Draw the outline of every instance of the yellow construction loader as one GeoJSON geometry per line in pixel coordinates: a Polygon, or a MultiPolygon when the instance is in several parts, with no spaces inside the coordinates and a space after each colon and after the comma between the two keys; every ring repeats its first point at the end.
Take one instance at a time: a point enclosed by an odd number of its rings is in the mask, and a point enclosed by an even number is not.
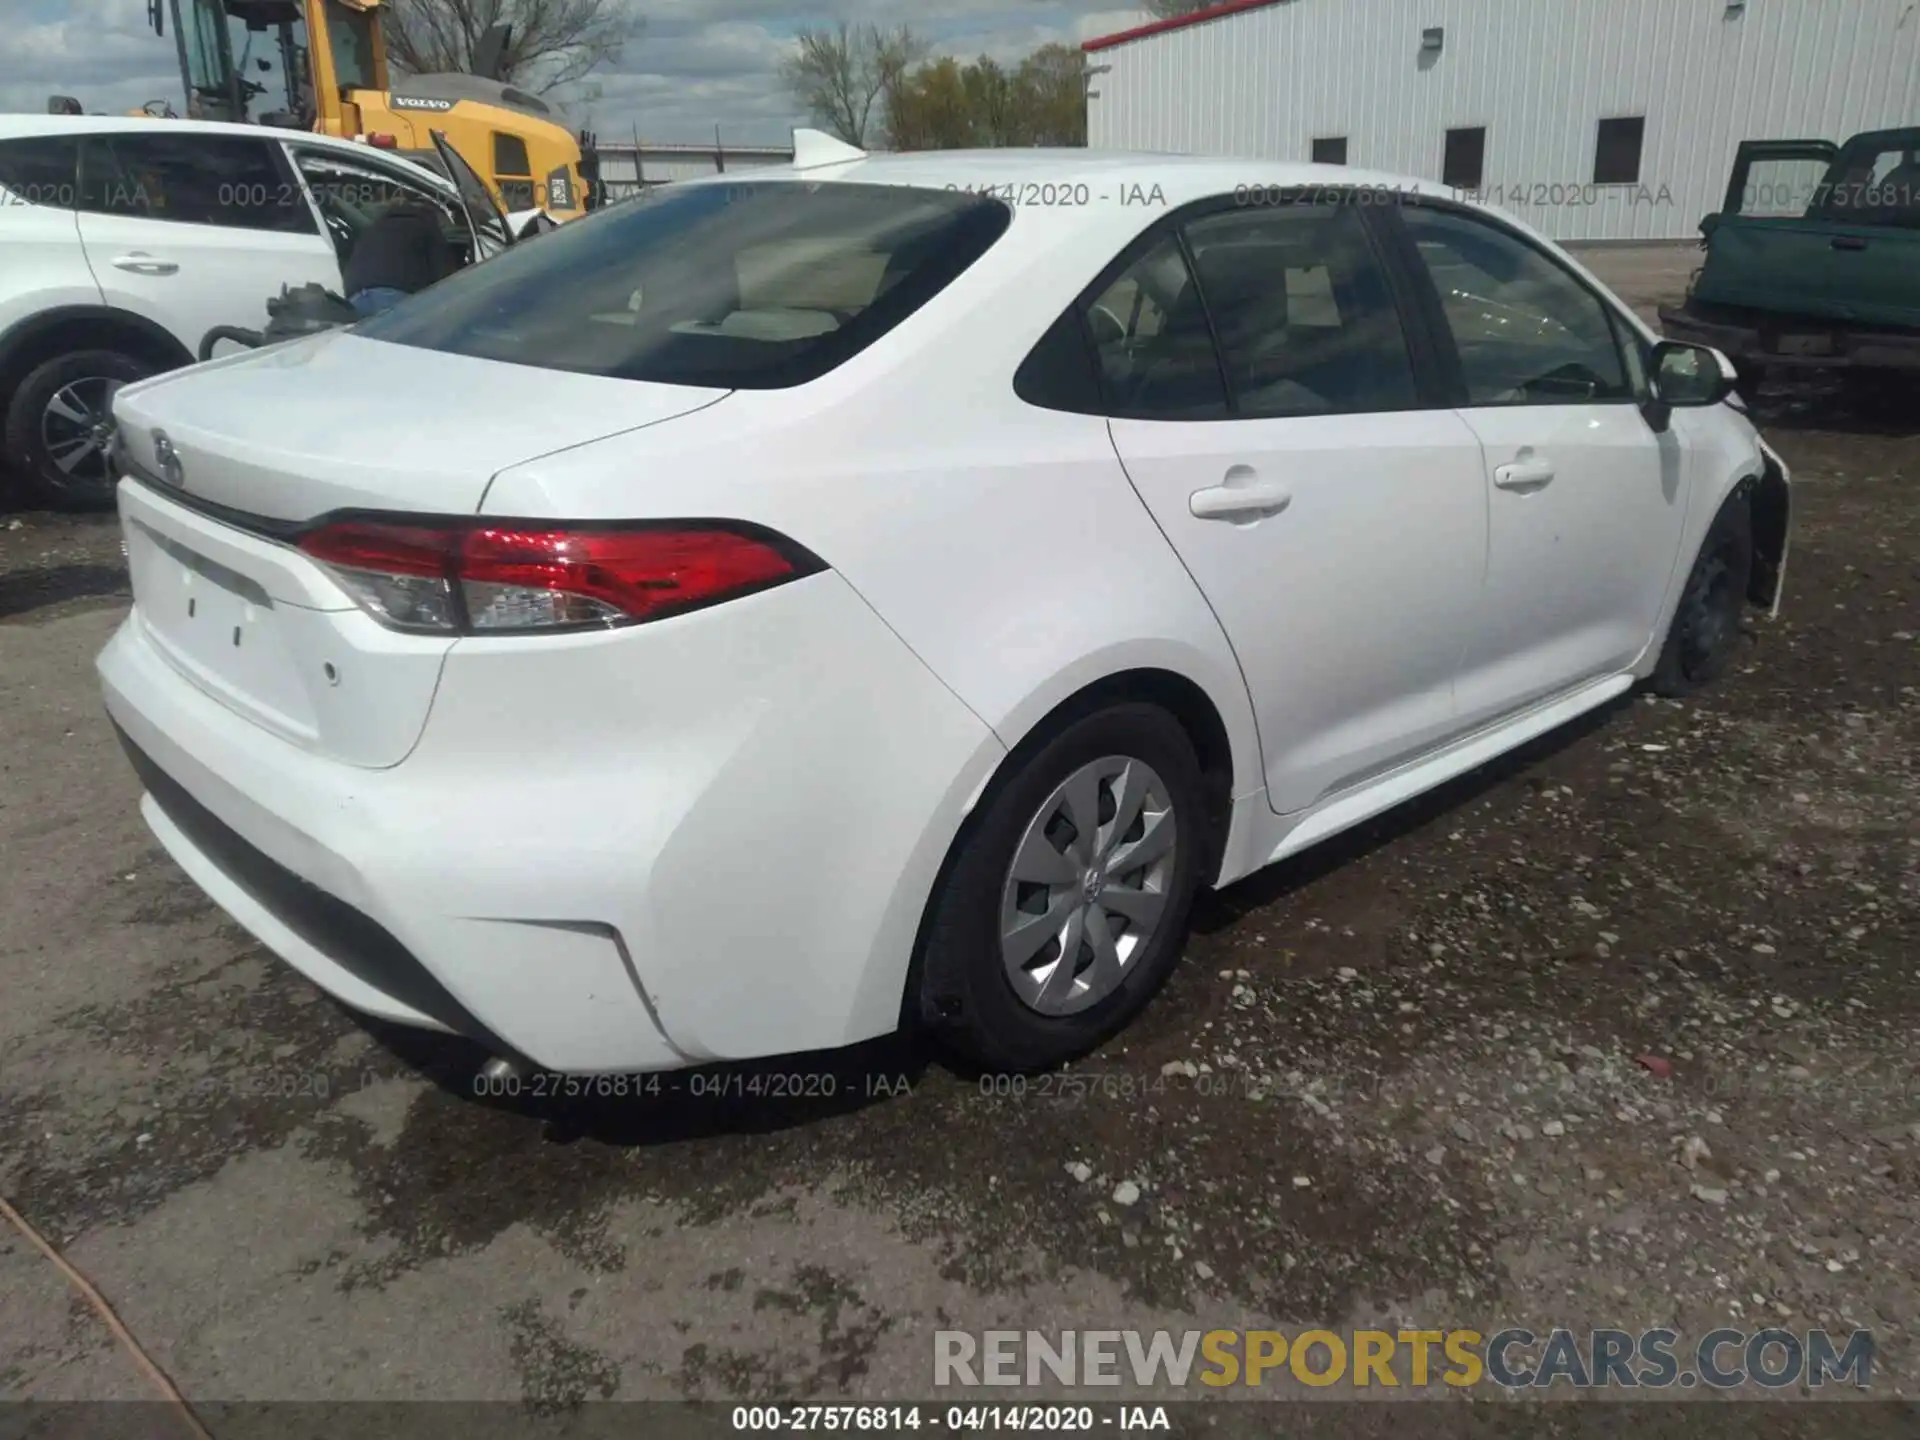
{"type": "Polygon", "coordinates": [[[600,196],[593,136],[569,131],[559,113],[542,98],[495,78],[511,34],[504,24],[486,32],[475,56],[475,72],[408,76],[391,83],[379,0],[148,0],[149,20],[156,34],[164,34],[164,11],[170,10],[190,118],[257,122],[351,138],[441,168],[429,132],[440,131],[483,178],[503,211],[541,209],[564,221],[597,206],[600,196]],[[275,69],[273,59],[252,53],[255,37],[271,37],[287,92],[283,107],[253,115],[252,104],[267,88],[248,76],[249,63],[262,73],[275,69]],[[243,27],[244,45],[235,58],[233,21],[243,27]]]}

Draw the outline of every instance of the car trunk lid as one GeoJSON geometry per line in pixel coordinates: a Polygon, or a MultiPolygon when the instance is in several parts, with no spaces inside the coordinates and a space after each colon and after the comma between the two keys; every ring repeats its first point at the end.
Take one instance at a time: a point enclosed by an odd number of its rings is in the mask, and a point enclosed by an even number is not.
{"type": "Polygon", "coordinates": [[[127,459],[165,484],[175,472],[188,497],[270,521],[307,521],[343,508],[467,515],[477,510],[491,477],[506,466],[702,408],[729,393],[721,389],[655,384],[525,367],[366,339],[343,330],[221,360],[125,388],[116,397],[115,410],[127,459]]]}
{"type": "Polygon", "coordinates": [[[131,387],[115,408],[128,478],[119,497],[139,633],[187,682],[237,714],[306,750],[354,765],[384,768],[405,759],[423,730],[451,637],[388,630],[357,606],[328,569],[296,548],[299,533],[320,517],[346,510],[449,515],[476,514],[493,475],[505,466],[704,407],[728,393],[543,372],[341,336],[322,336],[131,387]]]}

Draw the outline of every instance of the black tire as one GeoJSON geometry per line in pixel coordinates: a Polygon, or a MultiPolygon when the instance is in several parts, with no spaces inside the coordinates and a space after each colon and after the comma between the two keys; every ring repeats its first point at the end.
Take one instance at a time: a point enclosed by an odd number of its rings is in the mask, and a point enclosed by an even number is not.
{"type": "MultiPolygon", "coordinates": [[[[156,373],[155,366],[122,352],[96,349],[59,354],[28,373],[15,390],[4,420],[5,455],[32,499],[57,510],[105,509],[113,505],[114,483],[107,469],[104,443],[86,449],[72,471],[63,470],[48,437],[59,447],[63,437],[81,437],[90,429],[50,410],[58,396],[80,397],[88,414],[98,413],[108,402],[113,389],[156,373]]],[[[101,417],[111,426],[110,407],[101,417]]]]}
{"type": "Polygon", "coordinates": [[[1738,643],[1754,561],[1750,483],[1743,483],[1729,496],[1709,528],[1686,581],[1650,684],[1656,694],[1676,698],[1688,695],[1719,679],[1730,663],[1738,643]]]}
{"type": "MultiPolygon", "coordinates": [[[[991,790],[950,858],[926,914],[910,1011],[939,1044],[985,1071],[1029,1072],[1047,1069],[1082,1055],[1125,1026],[1147,1004],[1177,963],[1184,947],[1194,892],[1217,846],[1200,765],[1185,730],[1169,713],[1151,704],[1126,702],[1092,712],[1067,723],[1009,768],[991,790]],[[1002,957],[1000,914],[1016,849],[1057,787],[1084,767],[1111,757],[1146,763],[1164,785],[1174,824],[1174,847],[1159,893],[1165,897],[1157,920],[1125,963],[1117,988],[1073,1014],[1045,1014],[1017,994],[1002,957]]],[[[1107,825],[1114,792],[1101,789],[1099,828],[1107,825]]]]}

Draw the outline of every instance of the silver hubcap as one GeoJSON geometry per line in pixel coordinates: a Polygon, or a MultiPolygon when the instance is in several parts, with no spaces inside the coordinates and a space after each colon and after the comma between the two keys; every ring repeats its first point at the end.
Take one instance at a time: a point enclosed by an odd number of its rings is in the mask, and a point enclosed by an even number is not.
{"type": "Polygon", "coordinates": [[[111,400],[123,382],[102,376],[77,380],[58,390],[48,403],[41,421],[43,447],[56,469],[77,485],[104,485],[108,477],[108,458],[114,434],[111,400]]]}
{"type": "Polygon", "coordinates": [[[1000,932],[1004,969],[1017,995],[1030,1007],[1049,1016],[1069,1015],[1102,1001],[1119,986],[1158,928],[1165,909],[1177,854],[1177,824],[1166,784],[1152,768],[1138,759],[1111,755],[1079,768],[1051,793],[1028,824],[1017,847],[1003,889],[1000,932]]]}

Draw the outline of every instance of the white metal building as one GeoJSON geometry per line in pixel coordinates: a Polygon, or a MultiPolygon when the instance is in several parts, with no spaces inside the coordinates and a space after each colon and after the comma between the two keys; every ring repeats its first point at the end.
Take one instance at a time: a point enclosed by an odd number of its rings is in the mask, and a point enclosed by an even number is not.
{"type": "Polygon", "coordinates": [[[1691,239],[1703,215],[1721,208],[1736,146],[1742,139],[1843,138],[1862,130],[1920,124],[1920,0],[1230,0],[1206,10],[1089,42],[1089,146],[1344,163],[1460,184],[1561,240],[1691,239]]]}

